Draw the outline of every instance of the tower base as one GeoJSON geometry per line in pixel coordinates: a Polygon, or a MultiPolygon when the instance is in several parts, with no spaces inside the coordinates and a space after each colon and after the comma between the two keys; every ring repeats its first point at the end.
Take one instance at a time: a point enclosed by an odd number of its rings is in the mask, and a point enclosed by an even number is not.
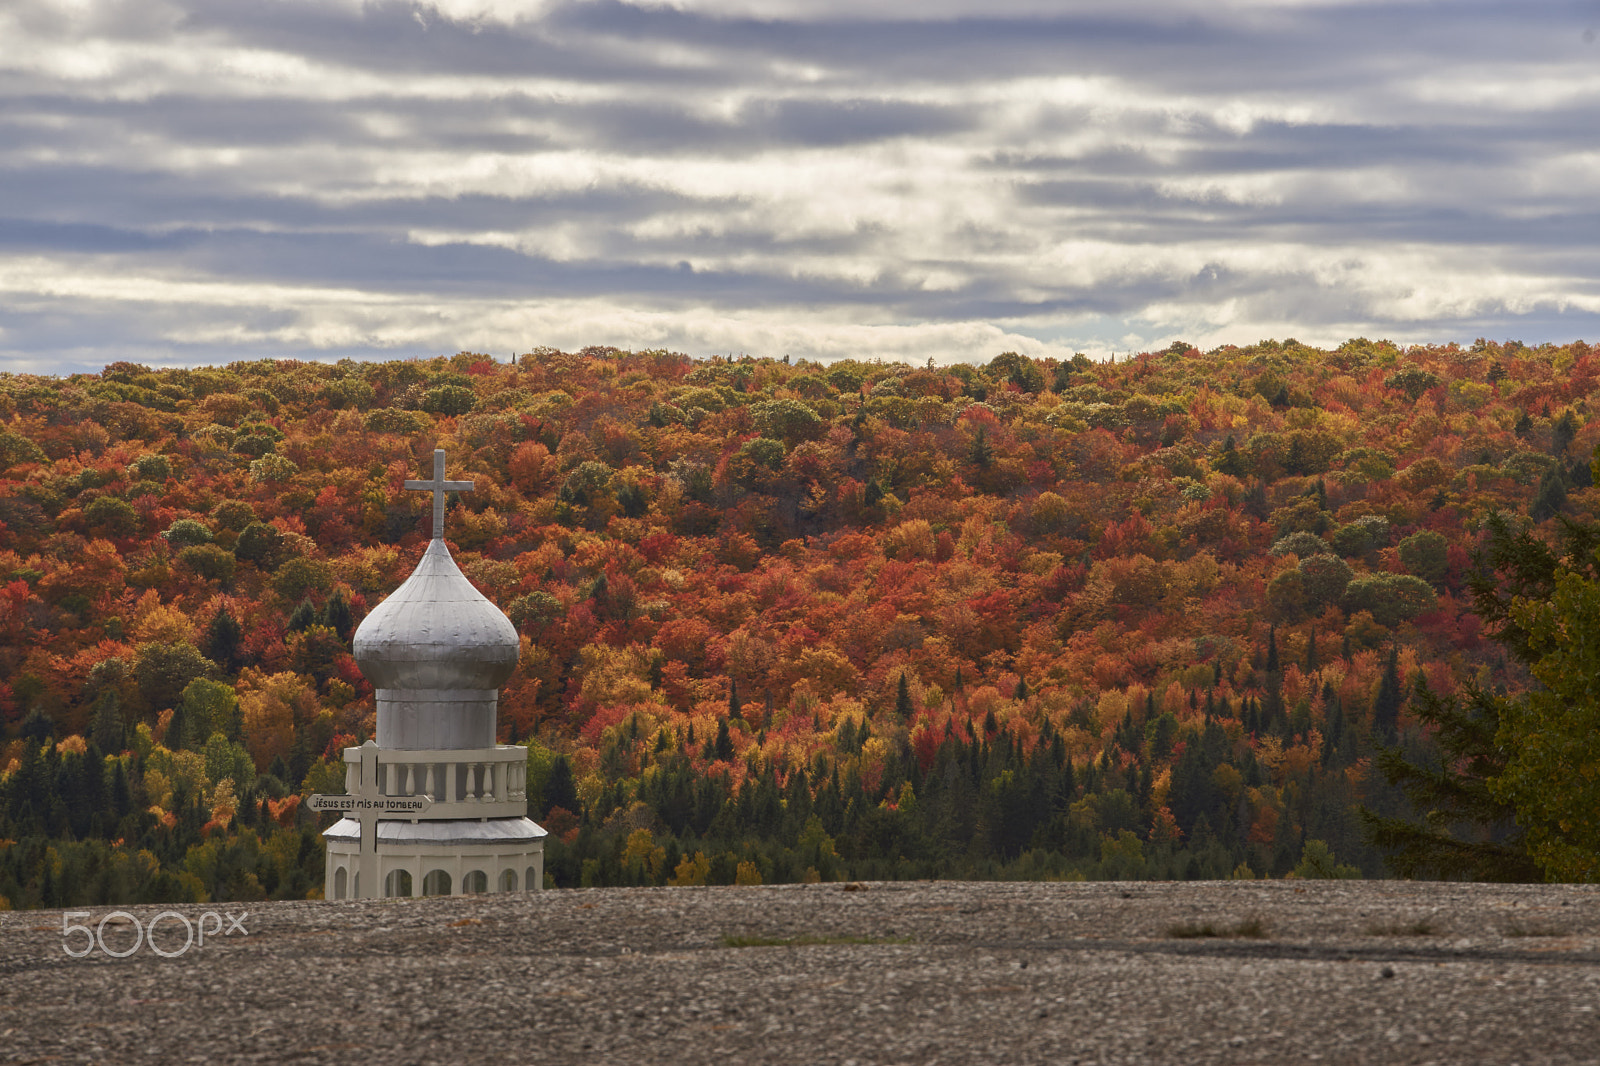
{"type": "Polygon", "coordinates": [[[345,817],[326,830],[326,899],[417,897],[534,891],[543,889],[543,853],[545,830],[526,817],[481,820],[381,821],[377,823],[377,885],[360,884],[360,822],[345,817]]]}

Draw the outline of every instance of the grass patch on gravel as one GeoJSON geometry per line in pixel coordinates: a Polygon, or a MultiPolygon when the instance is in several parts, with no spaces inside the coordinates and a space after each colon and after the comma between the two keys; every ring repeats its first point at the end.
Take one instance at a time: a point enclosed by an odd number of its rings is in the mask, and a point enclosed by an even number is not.
{"type": "Polygon", "coordinates": [[[1503,935],[1508,938],[1529,938],[1558,937],[1566,935],[1564,931],[1551,926],[1533,925],[1523,925],[1514,923],[1505,928],[1503,935]]]}
{"type": "Polygon", "coordinates": [[[1198,924],[1176,925],[1170,927],[1165,931],[1168,937],[1176,939],[1201,939],[1212,938],[1235,939],[1261,939],[1267,936],[1265,925],[1259,918],[1249,918],[1231,927],[1216,925],[1210,922],[1198,924]]]}
{"type": "Polygon", "coordinates": [[[793,937],[770,937],[725,935],[722,939],[722,946],[729,948],[824,946],[894,945],[912,943],[912,938],[908,936],[887,937],[801,935],[793,937]]]}

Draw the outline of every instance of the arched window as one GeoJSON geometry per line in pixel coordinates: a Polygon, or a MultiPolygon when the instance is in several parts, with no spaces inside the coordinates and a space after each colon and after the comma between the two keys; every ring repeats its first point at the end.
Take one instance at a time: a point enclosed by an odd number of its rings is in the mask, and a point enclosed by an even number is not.
{"type": "Polygon", "coordinates": [[[391,871],[386,878],[385,897],[410,897],[412,893],[412,874],[407,870],[400,869],[391,871]]]}
{"type": "Polygon", "coordinates": [[[452,888],[452,880],[449,873],[441,869],[435,869],[426,874],[423,880],[423,896],[447,896],[451,894],[452,888]]]}
{"type": "Polygon", "coordinates": [[[486,893],[488,889],[487,876],[482,870],[476,870],[463,875],[463,891],[468,894],[486,893]]]}
{"type": "Polygon", "coordinates": [[[532,891],[543,887],[537,882],[537,871],[535,866],[529,866],[526,871],[524,883],[525,890],[532,891]]]}
{"type": "Polygon", "coordinates": [[[515,892],[517,889],[517,876],[514,870],[506,870],[501,873],[500,877],[499,892],[515,892]]]}
{"type": "Polygon", "coordinates": [[[333,899],[340,900],[347,898],[348,873],[345,867],[341,866],[335,870],[333,899]]]}

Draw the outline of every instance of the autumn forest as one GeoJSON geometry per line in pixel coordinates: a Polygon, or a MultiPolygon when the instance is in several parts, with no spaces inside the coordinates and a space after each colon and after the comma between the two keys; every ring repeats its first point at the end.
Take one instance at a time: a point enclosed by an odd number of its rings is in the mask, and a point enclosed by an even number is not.
{"type": "Polygon", "coordinates": [[[1515,695],[1535,683],[1473,598],[1493,524],[1537,537],[1600,515],[1590,464],[1600,432],[1587,403],[1600,385],[1600,348],[1502,343],[1404,347],[1358,339],[1328,351],[1285,340],[1202,352],[1185,344],[1115,362],[1035,360],[1010,352],[970,365],[722,359],[608,349],[365,363],[246,362],[194,370],[114,364],[91,376],[0,375],[0,908],[321,896],[325,816],[301,809],[307,794],[343,791],[342,749],[375,733],[374,695],[349,654],[354,626],[410,573],[430,536],[431,500],[402,483],[429,475],[435,446],[476,490],[450,499],[445,537],[464,574],[509,616],[523,638],[519,667],[500,697],[500,740],[529,746],[528,813],[546,827],[549,886],[769,883],[843,879],[1192,879],[1396,874],[1372,822],[1424,814],[1379,763],[1450,766],[1427,708],[1466,691],[1515,695]]]}

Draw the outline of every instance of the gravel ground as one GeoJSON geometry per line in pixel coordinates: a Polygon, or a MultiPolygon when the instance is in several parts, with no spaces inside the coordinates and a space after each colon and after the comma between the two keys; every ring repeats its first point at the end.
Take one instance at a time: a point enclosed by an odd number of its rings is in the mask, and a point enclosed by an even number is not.
{"type": "MultiPolygon", "coordinates": [[[[87,943],[81,931],[63,941],[61,911],[0,914],[0,1062],[580,1062],[1011,1063],[1234,1062],[1513,1063],[1596,1062],[1600,1057],[1600,889],[1580,886],[1285,882],[1026,884],[935,883],[565,891],[467,899],[214,905],[174,908],[196,922],[206,910],[238,914],[248,934],[216,935],[172,959],[143,947],[126,959],[66,956],[87,943]]],[[[168,917],[157,930],[156,945],[171,953],[183,945],[182,925],[168,917]]],[[[104,926],[111,951],[133,945],[132,923],[104,926]]],[[[127,907],[142,925],[165,908],[127,907]]],[[[97,908],[82,920],[96,926],[112,909],[97,908]]]]}

